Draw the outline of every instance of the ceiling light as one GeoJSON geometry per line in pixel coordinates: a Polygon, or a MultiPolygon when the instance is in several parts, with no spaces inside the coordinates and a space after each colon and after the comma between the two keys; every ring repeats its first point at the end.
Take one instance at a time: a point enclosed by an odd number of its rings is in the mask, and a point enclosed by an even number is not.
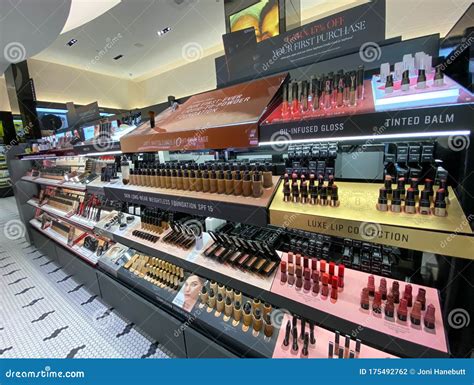
{"type": "Polygon", "coordinates": [[[161,30],[157,31],[158,36],[162,37],[162,36],[171,31],[171,27],[167,27],[161,30]]]}
{"type": "Polygon", "coordinates": [[[67,44],[69,47],[70,47],[77,43],[77,39],[76,39],[72,38],[74,39],[69,40],[67,44]]]}
{"type": "Polygon", "coordinates": [[[123,55],[121,54],[117,56],[112,59],[117,60],[123,57],[123,55]]]}

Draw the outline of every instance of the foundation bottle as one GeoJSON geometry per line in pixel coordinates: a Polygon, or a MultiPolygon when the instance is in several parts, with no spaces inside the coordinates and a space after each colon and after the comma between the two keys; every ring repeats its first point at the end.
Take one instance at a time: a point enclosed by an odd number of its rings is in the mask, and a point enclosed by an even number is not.
{"type": "Polygon", "coordinates": [[[143,171],[140,167],[137,171],[137,185],[142,186],[144,185],[143,174],[142,176],[143,172],[143,171]]]}
{"type": "Polygon", "coordinates": [[[210,191],[210,185],[209,174],[208,170],[205,170],[202,174],[202,191],[207,193],[208,192],[210,191]]]}
{"type": "Polygon", "coordinates": [[[189,189],[189,170],[185,169],[183,171],[182,181],[183,179],[183,189],[186,191],[190,190],[189,189]]]}
{"type": "Polygon", "coordinates": [[[177,189],[177,174],[175,169],[173,168],[171,172],[171,188],[173,189],[177,189]]]}
{"type": "Polygon", "coordinates": [[[196,191],[196,175],[194,170],[191,170],[189,174],[189,190],[192,191],[196,191]]]}
{"type": "Polygon", "coordinates": [[[217,190],[218,194],[222,194],[225,193],[225,183],[224,174],[222,170],[219,170],[217,176],[217,190]]]}
{"type": "Polygon", "coordinates": [[[183,181],[182,170],[180,167],[177,171],[176,183],[176,187],[178,190],[182,190],[183,188],[183,181]]]}
{"type": "Polygon", "coordinates": [[[209,184],[210,188],[210,190],[209,188],[210,193],[216,193],[217,191],[217,178],[215,170],[212,170],[210,174],[209,184]]]}
{"type": "Polygon", "coordinates": [[[161,167],[160,170],[160,187],[162,188],[166,188],[166,171],[164,167],[161,167]]]}
{"type": "Polygon", "coordinates": [[[253,178],[252,187],[252,193],[254,198],[257,198],[261,196],[263,192],[263,187],[261,174],[260,173],[256,171],[254,174],[253,178]]]}
{"type": "Polygon", "coordinates": [[[147,173],[147,179],[148,187],[153,187],[154,183],[153,173],[153,169],[152,168],[148,168],[147,173]]]}
{"type": "Polygon", "coordinates": [[[201,170],[197,170],[196,174],[195,185],[195,191],[201,192],[202,190],[203,192],[203,185],[202,174],[201,170]]]}
{"type": "Polygon", "coordinates": [[[142,171],[142,177],[143,183],[142,185],[144,186],[148,186],[148,169],[145,167],[142,171]]]}
{"type": "Polygon", "coordinates": [[[241,176],[240,171],[239,171],[235,173],[235,174],[233,182],[234,186],[233,185],[234,195],[238,196],[243,194],[243,182],[241,176]]]}
{"type": "Polygon", "coordinates": [[[263,188],[268,188],[272,187],[273,183],[272,178],[272,172],[270,171],[269,170],[270,167],[268,163],[266,164],[265,164],[263,172],[263,188]]]}
{"type": "Polygon", "coordinates": [[[135,171],[136,170],[132,169],[130,171],[130,180],[129,184],[131,185],[135,185],[135,171]]]}
{"type": "Polygon", "coordinates": [[[168,165],[166,172],[166,179],[165,177],[166,184],[166,188],[170,189],[172,185],[171,182],[171,171],[169,166],[168,165]]]}
{"type": "Polygon", "coordinates": [[[250,174],[247,170],[244,175],[244,178],[242,183],[243,185],[243,196],[249,197],[252,193],[252,183],[250,174]]]}
{"type": "Polygon", "coordinates": [[[153,169],[151,170],[152,174],[151,178],[152,180],[152,186],[154,187],[158,187],[158,181],[159,179],[157,175],[157,170],[155,169],[153,169]]]}
{"type": "Polygon", "coordinates": [[[225,192],[228,196],[229,195],[233,194],[234,187],[234,183],[232,175],[232,171],[228,170],[227,170],[226,174],[225,183],[225,192]]]}
{"type": "Polygon", "coordinates": [[[159,164],[154,171],[155,181],[156,187],[161,187],[160,173],[160,169],[159,164]]]}

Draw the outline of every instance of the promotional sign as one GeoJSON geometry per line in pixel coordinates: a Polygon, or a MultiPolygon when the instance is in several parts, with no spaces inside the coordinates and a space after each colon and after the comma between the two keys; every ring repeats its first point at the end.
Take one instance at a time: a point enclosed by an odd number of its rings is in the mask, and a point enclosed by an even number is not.
{"type": "MultiPolygon", "coordinates": [[[[246,49],[242,51],[225,49],[227,66],[229,73],[229,80],[235,80],[242,77],[241,71],[235,74],[233,62],[252,63],[247,72],[247,76],[269,74],[294,68],[320,61],[326,60],[358,50],[367,42],[377,42],[385,40],[385,1],[373,1],[324,18],[294,29],[283,34],[264,40],[254,46],[253,53],[246,49]]],[[[231,33],[223,38],[225,45],[233,45],[231,33]]],[[[240,34],[235,36],[240,40],[240,34]]]]}

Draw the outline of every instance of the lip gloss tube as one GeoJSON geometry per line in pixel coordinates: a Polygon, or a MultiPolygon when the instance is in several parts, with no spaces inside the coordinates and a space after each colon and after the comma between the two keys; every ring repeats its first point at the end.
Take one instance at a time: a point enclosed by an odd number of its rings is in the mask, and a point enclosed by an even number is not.
{"type": "Polygon", "coordinates": [[[324,95],[323,98],[324,109],[330,109],[332,106],[331,99],[332,87],[332,83],[329,79],[325,81],[324,95]]]}
{"type": "Polygon", "coordinates": [[[289,345],[289,341],[291,332],[291,323],[289,320],[286,325],[285,333],[285,337],[283,343],[284,346],[288,346],[289,345]]]}
{"type": "Polygon", "coordinates": [[[288,96],[288,86],[287,84],[283,84],[282,89],[283,87],[283,92],[282,111],[282,118],[286,119],[287,118],[289,117],[289,113],[288,96]]]}

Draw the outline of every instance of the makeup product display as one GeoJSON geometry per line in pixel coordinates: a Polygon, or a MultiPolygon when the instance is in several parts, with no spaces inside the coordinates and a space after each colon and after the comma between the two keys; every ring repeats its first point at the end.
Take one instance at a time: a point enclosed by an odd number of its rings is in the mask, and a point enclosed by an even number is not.
{"type": "Polygon", "coordinates": [[[175,291],[178,290],[184,280],[185,275],[183,269],[179,267],[161,259],[147,256],[138,253],[125,263],[124,268],[136,275],[162,288],[175,291]]]}
{"type": "Polygon", "coordinates": [[[198,239],[202,238],[202,231],[204,227],[204,224],[199,224],[199,219],[191,219],[187,218],[186,220],[176,221],[171,221],[169,224],[171,231],[166,235],[162,238],[162,241],[184,249],[189,249],[195,245],[198,239]]]}
{"type": "Polygon", "coordinates": [[[286,202],[326,206],[337,207],[340,205],[339,196],[339,191],[338,187],[334,182],[334,175],[329,175],[326,183],[323,175],[318,175],[317,179],[314,174],[310,174],[307,181],[305,175],[300,175],[293,173],[290,178],[289,174],[285,174],[282,182],[283,186],[283,201],[286,202]]]}
{"type": "Polygon", "coordinates": [[[262,194],[264,189],[273,187],[273,178],[271,165],[267,163],[263,164],[255,163],[256,164],[238,162],[234,163],[227,162],[214,164],[208,163],[203,164],[174,162],[165,164],[151,163],[138,163],[130,171],[130,185],[153,187],[164,189],[180,190],[240,196],[251,196],[258,199],[262,194]]]}
{"type": "Polygon", "coordinates": [[[420,185],[417,178],[411,178],[406,186],[404,178],[399,178],[394,187],[391,175],[386,175],[384,185],[379,191],[379,195],[376,207],[378,211],[390,211],[396,213],[404,212],[408,214],[433,215],[440,217],[447,217],[447,207],[448,203],[447,194],[447,186],[445,180],[440,187],[434,193],[434,182],[430,179],[425,179],[423,188],[420,192],[420,185]]]}

